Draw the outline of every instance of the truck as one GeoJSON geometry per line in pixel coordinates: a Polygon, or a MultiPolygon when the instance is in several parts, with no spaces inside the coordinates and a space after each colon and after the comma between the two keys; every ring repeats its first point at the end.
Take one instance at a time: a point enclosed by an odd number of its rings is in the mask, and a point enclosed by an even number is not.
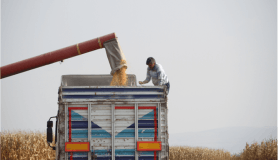
{"type": "Polygon", "coordinates": [[[111,70],[110,74],[102,75],[62,75],[61,84],[58,90],[58,108],[57,115],[50,117],[47,123],[47,142],[52,149],[56,151],[56,160],[169,160],[169,148],[167,90],[165,86],[137,86],[136,76],[132,74],[127,75],[128,81],[126,86],[109,86],[115,72],[127,65],[122,63],[125,57],[119,44],[115,32],[107,35],[54,51],[1,67],[1,79],[11,76],[46,65],[57,62],[98,49],[105,48],[108,60],[110,64],[111,70]],[[56,119],[55,128],[55,139],[53,139],[53,121],[54,117],[56,119]]]}
{"type": "MultiPolygon", "coordinates": [[[[58,115],[51,118],[56,118],[55,142],[55,146],[51,146],[56,150],[56,160],[63,160],[67,159],[72,160],[150,160],[168,160],[169,154],[168,131],[168,113],[166,88],[162,86],[136,86],[136,75],[128,74],[128,86],[109,86],[112,79],[112,75],[63,75],[61,81],[58,94],[58,115]]],[[[52,143],[52,130],[53,122],[49,120],[47,123],[47,139],[48,143],[52,143]]]]}

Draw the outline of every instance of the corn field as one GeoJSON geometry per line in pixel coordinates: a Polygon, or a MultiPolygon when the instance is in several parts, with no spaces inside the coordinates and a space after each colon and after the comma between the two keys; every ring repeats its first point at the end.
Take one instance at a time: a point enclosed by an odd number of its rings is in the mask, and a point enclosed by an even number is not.
{"type": "Polygon", "coordinates": [[[51,149],[46,141],[46,133],[36,132],[32,132],[18,131],[16,132],[2,132],[1,135],[1,160],[54,160],[55,158],[55,151],[51,149]]]}
{"type": "MultiPolygon", "coordinates": [[[[256,143],[249,145],[247,142],[245,147],[240,155],[231,155],[230,152],[220,149],[211,149],[199,147],[195,147],[175,146],[170,147],[170,160],[277,160],[277,140],[270,139],[260,144],[256,143]]],[[[39,132],[32,132],[19,131],[15,132],[1,132],[1,159],[4,160],[55,160],[55,151],[50,148],[46,141],[46,134],[39,132]]]]}
{"type": "Polygon", "coordinates": [[[231,155],[230,152],[220,149],[212,149],[197,147],[184,147],[180,146],[170,147],[170,160],[277,160],[277,139],[275,140],[270,139],[265,142],[261,142],[261,144],[255,143],[250,145],[247,143],[241,154],[237,155],[231,155]]]}

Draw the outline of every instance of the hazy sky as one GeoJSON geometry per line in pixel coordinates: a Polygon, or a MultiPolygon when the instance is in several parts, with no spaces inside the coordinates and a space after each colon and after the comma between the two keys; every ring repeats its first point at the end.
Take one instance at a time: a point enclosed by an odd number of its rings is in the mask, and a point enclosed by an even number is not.
{"type": "MultiPolygon", "coordinates": [[[[148,1],[98,1],[90,0],[86,1],[54,0],[43,1],[31,0],[1,0],[1,66],[12,63],[98,37],[115,32],[129,64],[127,72],[131,74],[136,74],[138,82],[146,78],[146,59],[151,56],[155,58],[157,62],[162,65],[170,81],[171,86],[169,97],[169,133],[178,133],[192,131],[199,131],[217,128],[239,126],[261,127],[266,126],[277,126],[277,1],[273,0],[212,0],[148,1]]],[[[111,69],[106,56],[105,50],[101,49],[76,57],[65,60],[62,64],[56,63],[6,78],[1,80],[1,130],[37,130],[46,131],[46,122],[50,116],[55,116],[57,112],[58,89],[62,75],[71,74],[109,74],[111,69]]]]}

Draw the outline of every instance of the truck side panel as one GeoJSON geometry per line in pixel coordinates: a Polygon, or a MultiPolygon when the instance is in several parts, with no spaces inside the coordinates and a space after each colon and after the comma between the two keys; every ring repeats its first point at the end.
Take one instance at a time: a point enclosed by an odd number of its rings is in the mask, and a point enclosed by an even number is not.
{"type": "Polygon", "coordinates": [[[58,152],[57,159],[72,160],[86,159],[91,160],[94,156],[96,160],[121,160],[126,159],[143,160],[168,160],[168,123],[167,114],[167,103],[164,96],[163,87],[114,87],[74,87],[63,87],[60,93],[59,117],[58,142],[58,152]],[[87,151],[71,151],[65,152],[65,142],[84,142],[89,145],[87,151]],[[138,144],[146,143],[145,147],[152,143],[156,143],[161,145],[157,148],[145,148],[138,150],[138,144]]]}
{"type": "Polygon", "coordinates": [[[65,104],[59,104],[58,110],[59,108],[58,123],[58,132],[57,143],[59,143],[55,145],[57,145],[56,150],[57,150],[56,155],[56,159],[63,160],[65,160],[65,132],[66,130],[65,125],[65,121],[66,115],[65,117],[66,109],[65,104]]]}

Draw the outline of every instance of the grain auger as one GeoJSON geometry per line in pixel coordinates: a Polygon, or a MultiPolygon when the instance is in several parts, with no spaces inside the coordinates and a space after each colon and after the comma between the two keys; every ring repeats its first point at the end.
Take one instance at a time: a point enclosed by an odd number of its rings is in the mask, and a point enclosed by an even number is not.
{"type": "Polygon", "coordinates": [[[112,33],[107,35],[90,40],[57,50],[50,52],[34,57],[17,62],[10,64],[1,67],[1,79],[20,73],[37,68],[43,66],[57,62],[73,57],[92,51],[103,48],[105,48],[107,56],[108,59],[111,67],[111,76],[116,71],[126,65],[121,63],[122,60],[125,60],[125,57],[119,44],[115,33],[112,33]]]}

